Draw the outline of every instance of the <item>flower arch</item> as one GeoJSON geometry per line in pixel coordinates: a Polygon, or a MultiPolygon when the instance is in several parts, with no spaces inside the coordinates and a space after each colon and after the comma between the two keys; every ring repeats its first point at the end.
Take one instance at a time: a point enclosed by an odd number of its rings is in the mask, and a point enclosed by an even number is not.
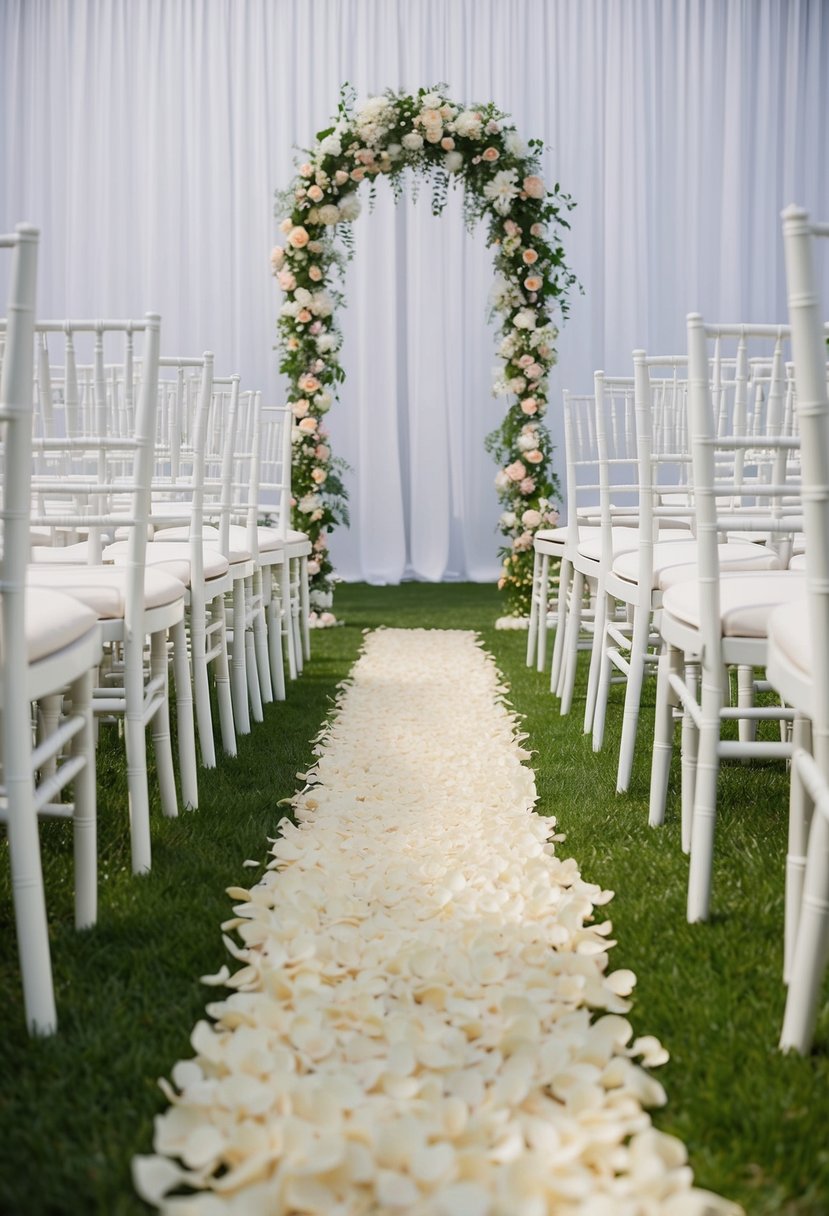
{"type": "MultiPolygon", "coordinates": [[[[496,272],[490,305],[501,326],[498,354],[504,362],[492,390],[510,400],[503,423],[487,438],[487,447],[500,467],[494,481],[504,510],[500,518],[502,571],[499,583],[507,598],[507,616],[522,617],[529,613],[534,532],[556,521],[557,480],[551,466],[551,440],[542,420],[548,403],[548,374],[555,361],[556,315],[566,316],[568,291],[576,281],[566,264],[559,233],[573,204],[569,196],[545,185],[539,171],[542,141],[523,141],[507,116],[492,104],[461,105],[446,98],[444,85],[408,94],[390,91],[355,104],[352,92],[343,88],[337,115],[329,128],[320,132],[288,191],[277,196],[277,214],[285,243],[272,249],[271,266],[285,297],[278,319],[280,370],[289,378],[293,422],[294,524],[311,536],[314,551],[310,563],[312,607],[328,607],[333,572],[328,550],[328,531],[348,519],[341,462],[332,456],[324,420],[344,375],[339,355],[341,336],[336,319],[344,268],[353,251],[350,225],[362,209],[357,191],[366,180],[373,191],[378,177],[387,177],[399,199],[407,170],[432,177],[432,212],[441,213],[451,185],[462,184],[467,225],[486,219],[496,272]]],[[[333,623],[331,613],[315,613],[316,623],[333,623]]]]}

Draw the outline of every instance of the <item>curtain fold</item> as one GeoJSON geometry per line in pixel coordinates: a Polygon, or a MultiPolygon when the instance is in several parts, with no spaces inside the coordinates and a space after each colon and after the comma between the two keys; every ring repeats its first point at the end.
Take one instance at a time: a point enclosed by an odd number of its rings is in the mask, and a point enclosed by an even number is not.
{"type": "MultiPolygon", "coordinates": [[[[444,82],[453,100],[492,100],[512,115],[522,135],[546,140],[545,172],[578,202],[564,246],[584,289],[561,332],[550,416],[562,473],[560,387],[589,391],[594,368],[629,375],[633,347],[666,354],[684,350],[684,315],[696,310],[713,319],[784,320],[786,313],[779,210],[794,200],[826,219],[829,208],[829,8],[820,0],[263,0],[0,0],[0,227],[26,219],[42,227],[38,307],[41,316],[162,314],[164,350],[174,355],[214,350],[219,372],[239,371],[247,387],[262,387],[269,402],[284,400],[274,347],[278,296],[267,259],[276,235],[272,193],[291,181],[295,148],[309,145],[336,107],[340,85],[348,80],[358,94],[444,82]]],[[[332,554],[343,576],[393,582],[403,577],[488,579],[497,575],[497,503],[483,439],[503,413],[489,392],[495,343],[486,319],[491,263],[480,232],[466,234],[458,196],[439,220],[430,215],[428,182],[396,206],[381,180],[374,209],[355,224],[356,255],[348,270],[343,324],[347,381],[329,417],[333,449],[349,463],[352,529],[335,534],[332,554]]]]}

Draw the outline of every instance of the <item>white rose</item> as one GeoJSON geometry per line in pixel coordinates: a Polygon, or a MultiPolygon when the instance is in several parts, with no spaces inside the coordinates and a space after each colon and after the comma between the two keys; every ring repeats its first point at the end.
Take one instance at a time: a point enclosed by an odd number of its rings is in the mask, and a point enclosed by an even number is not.
{"type": "Polygon", "coordinates": [[[317,338],[315,343],[317,351],[322,354],[335,350],[337,346],[336,337],[331,334],[322,334],[317,338]]]}
{"type": "Polygon", "coordinates": [[[340,139],[337,135],[332,133],[327,136],[320,142],[319,149],[323,155],[340,156],[342,152],[342,147],[340,139]]]}
{"type": "Polygon", "coordinates": [[[332,395],[327,391],[323,391],[315,396],[314,403],[319,413],[326,413],[330,408],[332,401],[332,395]]]}
{"type": "Polygon", "coordinates": [[[339,203],[339,207],[340,217],[349,222],[356,220],[360,213],[361,209],[361,203],[356,191],[342,198],[339,203]]]}
{"type": "Polygon", "coordinates": [[[299,305],[292,301],[288,301],[282,305],[280,311],[280,316],[288,318],[291,317],[295,317],[299,311],[299,305]]]}
{"type": "Polygon", "coordinates": [[[481,135],[482,123],[480,114],[474,111],[467,110],[460,113],[454,120],[454,129],[457,134],[463,137],[477,138],[481,135]]]}
{"type": "Polygon", "coordinates": [[[417,132],[410,132],[402,137],[402,146],[409,151],[419,151],[423,146],[423,139],[417,132]]]}
{"type": "Polygon", "coordinates": [[[313,297],[311,292],[305,288],[299,286],[295,291],[294,296],[296,303],[301,307],[308,307],[312,302],[313,297]]]}
{"type": "Polygon", "coordinates": [[[495,485],[498,490],[503,490],[507,488],[511,485],[511,480],[503,469],[496,474],[494,481],[495,485]]]}
{"type": "Polygon", "coordinates": [[[340,212],[337,206],[332,205],[331,203],[319,208],[319,222],[325,225],[334,225],[340,220],[340,212]]]}
{"type": "Polygon", "coordinates": [[[523,309],[517,312],[513,320],[513,327],[520,329],[531,330],[535,328],[536,322],[535,313],[528,309],[523,309]]]}
{"type": "Polygon", "coordinates": [[[518,159],[523,158],[526,154],[526,149],[523,141],[516,130],[509,130],[505,137],[505,145],[508,153],[518,159]]]}
{"type": "Polygon", "coordinates": [[[464,159],[462,153],[455,151],[449,151],[444,158],[444,164],[447,171],[451,173],[457,173],[462,168],[464,159]]]}
{"type": "Polygon", "coordinates": [[[522,514],[521,521],[524,527],[528,529],[535,529],[542,523],[542,517],[539,511],[532,509],[528,509],[522,514]]]}
{"type": "Polygon", "coordinates": [[[516,525],[516,516],[514,512],[504,512],[500,517],[500,522],[503,528],[510,529],[516,525]]]}
{"type": "Polygon", "coordinates": [[[423,96],[421,100],[421,106],[425,109],[438,109],[442,104],[443,100],[439,94],[435,92],[430,92],[423,96]]]}
{"type": "Polygon", "coordinates": [[[333,310],[333,302],[330,296],[326,292],[322,291],[314,294],[310,305],[311,309],[317,316],[322,317],[330,316],[333,310]]]}
{"type": "Polygon", "coordinates": [[[389,145],[387,150],[390,160],[397,160],[401,154],[402,149],[400,144],[394,143],[389,145]]]}
{"type": "Polygon", "coordinates": [[[533,450],[536,446],[536,437],[533,435],[527,435],[523,434],[518,436],[517,443],[518,449],[523,452],[533,450]]]}

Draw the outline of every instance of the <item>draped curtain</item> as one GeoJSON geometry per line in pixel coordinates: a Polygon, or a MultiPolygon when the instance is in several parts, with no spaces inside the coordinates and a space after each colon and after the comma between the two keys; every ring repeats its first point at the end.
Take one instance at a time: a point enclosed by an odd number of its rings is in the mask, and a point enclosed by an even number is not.
{"type": "MultiPolygon", "coordinates": [[[[556,467],[563,472],[560,388],[589,392],[594,368],[629,375],[633,348],[668,354],[684,350],[684,314],[698,310],[713,320],[783,321],[786,315],[779,212],[791,200],[829,218],[829,9],[824,0],[0,0],[0,229],[26,219],[42,227],[38,312],[44,317],[161,314],[165,354],[215,353],[219,372],[240,371],[244,386],[264,388],[266,401],[284,401],[274,348],[278,296],[267,259],[276,235],[272,193],[291,181],[297,147],[307,147],[335,109],[342,82],[361,94],[444,82],[452,100],[491,100],[512,115],[521,134],[545,140],[544,168],[578,203],[564,247],[583,287],[561,332],[549,423],[558,447],[556,467]]],[[[356,255],[348,270],[343,324],[347,381],[329,417],[333,449],[349,463],[352,528],[333,537],[333,556],[343,577],[393,582],[403,577],[488,579],[497,574],[495,472],[482,443],[503,412],[490,393],[495,344],[486,320],[491,262],[480,232],[467,234],[457,194],[441,218],[431,216],[429,186],[396,204],[380,180],[374,208],[355,224],[356,255]]]]}

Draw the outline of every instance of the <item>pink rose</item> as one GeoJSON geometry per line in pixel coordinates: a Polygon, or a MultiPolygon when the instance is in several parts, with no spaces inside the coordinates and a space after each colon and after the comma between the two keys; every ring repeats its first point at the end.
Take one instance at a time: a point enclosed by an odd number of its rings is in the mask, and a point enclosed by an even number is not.
{"type": "Polygon", "coordinates": [[[527,415],[533,415],[537,413],[538,407],[537,401],[531,397],[521,400],[521,410],[527,415]]]}
{"type": "Polygon", "coordinates": [[[519,235],[521,231],[519,226],[513,219],[506,219],[503,226],[507,235],[512,236],[519,235]]]}
{"type": "Polygon", "coordinates": [[[319,380],[314,376],[310,374],[306,374],[299,378],[299,386],[305,393],[312,394],[318,391],[321,386],[319,380]]]}
{"type": "Polygon", "coordinates": [[[279,228],[282,233],[286,234],[290,233],[290,232],[293,227],[293,221],[289,218],[284,218],[280,223],[279,228]]]}
{"type": "Polygon", "coordinates": [[[277,245],[272,249],[270,257],[272,270],[275,275],[280,270],[284,262],[284,250],[281,246],[277,245]]]}
{"type": "Polygon", "coordinates": [[[538,253],[533,249],[529,248],[522,251],[522,259],[526,265],[533,265],[538,259],[538,253]]]}
{"type": "Polygon", "coordinates": [[[445,151],[449,151],[453,150],[455,146],[455,142],[453,138],[447,136],[441,139],[441,146],[445,151]]]}
{"type": "Polygon", "coordinates": [[[527,195],[532,198],[539,199],[544,198],[546,191],[545,185],[541,177],[534,175],[526,176],[523,182],[523,188],[527,195]]]}
{"type": "Polygon", "coordinates": [[[300,345],[299,341],[296,337],[292,336],[287,339],[286,346],[289,351],[296,351],[300,345]]]}
{"type": "Polygon", "coordinates": [[[534,223],[530,229],[530,234],[534,237],[540,237],[544,235],[544,225],[541,223],[534,223]]]}
{"type": "Polygon", "coordinates": [[[303,308],[298,313],[295,320],[300,324],[307,324],[312,318],[312,314],[307,308],[303,308]]]}
{"type": "Polygon", "coordinates": [[[365,174],[365,170],[361,167],[357,167],[352,170],[349,176],[354,181],[360,182],[364,178],[365,174]]]}
{"type": "Polygon", "coordinates": [[[313,416],[303,417],[299,424],[299,430],[304,434],[315,434],[317,427],[317,420],[313,416]]]}
{"type": "Polygon", "coordinates": [[[521,494],[527,496],[533,493],[535,489],[535,479],[531,477],[527,477],[520,482],[519,489],[521,494]]]}
{"type": "Polygon", "coordinates": [[[317,320],[313,324],[310,328],[310,332],[313,336],[319,334],[322,330],[322,323],[317,320]]]}
{"type": "Polygon", "coordinates": [[[335,182],[338,186],[344,185],[348,180],[348,173],[344,170],[340,169],[336,171],[334,178],[335,182]]]}
{"type": "Polygon", "coordinates": [[[536,292],[540,290],[543,284],[543,280],[538,275],[530,275],[524,281],[524,286],[527,291],[532,292],[536,292]]]}
{"type": "Polygon", "coordinates": [[[322,463],[326,462],[330,456],[330,448],[323,444],[319,444],[315,450],[315,458],[322,463]]]}
{"type": "Polygon", "coordinates": [[[542,521],[542,516],[540,512],[534,509],[529,509],[524,511],[521,517],[521,521],[526,529],[534,529],[539,527],[542,521]]]}
{"type": "Polygon", "coordinates": [[[518,366],[523,369],[527,367],[534,362],[533,356],[529,353],[525,353],[518,359],[518,366]]]}
{"type": "Polygon", "coordinates": [[[296,279],[293,273],[287,269],[282,269],[277,276],[277,280],[283,291],[288,292],[293,290],[296,286],[296,279]]]}
{"type": "Polygon", "coordinates": [[[318,282],[322,280],[323,276],[322,270],[317,265],[313,265],[308,268],[308,274],[310,279],[315,282],[318,282]]]}
{"type": "Polygon", "coordinates": [[[310,186],[306,192],[308,198],[315,202],[320,202],[324,196],[323,190],[316,184],[310,186]]]}
{"type": "Polygon", "coordinates": [[[540,463],[544,460],[544,455],[539,449],[533,449],[525,454],[526,459],[532,464],[536,465],[540,463]]]}
{"type": "Polygon", "coordinates": [[[526,369],[526,375],[529,380],[537,380],[541,378],[543,374],[543,368],[537,363],[531,363],[526,369]]]}
{"type": "Polygon", "coordinates": [[[315,484],[320,485],[324,483],[327,477],[327,473],[325,469],[316,467],[311,470],[311,477],[315,484]]]}
{"type": "Polygon", "coordinates": [[[308,575],[312,577],[316,575],[320,572],[320,563],[314,559],[309,559],[307,563],[307,569],[308,575]]]}
{"type": "Polygon", "coordinates": [[[313,174],[313,169],[311,164],[306,162],[300,166],[299,171],[300,176],[307,178],[311,177],[313,174]]]}
{"type": "Polygon", "coordinates": [[[524,465],[520,460],[516,460],[504,470],[511,481],[519,482],[526,477],[526,469],[524,465]]]}
{"type": "Polygon", "coordinates": [[[303,418],[308,414],[309,408],[309,404],[307,400],[301,399],[293,403],[292,410],[293,413],[296,418],[303,418]]]}
{"type": "Polygon", "coordinates": [[[291,228],[288,234],[288,240],[293,248],[300,249],[307,245],[310,238],[306,229],[301,226],[296,226],[291,228]]]}
{"type": "Polygon", "coordinates": [[[492,146],[489,146],[482,151],[481,157],[484,161],[492,163],[498,160],[500,155],[498,149],[492,146]]]}
{"type": "Polygon", "coordinates": [[[365,166],[373,165],[375,158],[374,152],[369,149],[360,149],[355,155],[355,159],[365,166]]]}

